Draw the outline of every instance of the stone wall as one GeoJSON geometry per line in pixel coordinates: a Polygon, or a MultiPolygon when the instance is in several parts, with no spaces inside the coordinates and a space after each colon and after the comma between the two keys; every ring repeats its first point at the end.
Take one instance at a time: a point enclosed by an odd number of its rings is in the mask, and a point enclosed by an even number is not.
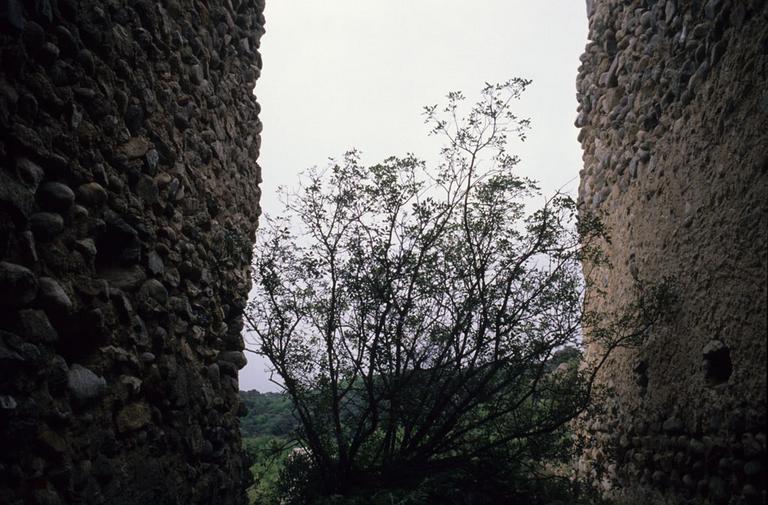
{"type": "Polygon", "coordinates": [[[579,126],[584,162],[580,191],[582,208],[604,213],[612,237],[607,249],[613,268],[597,271],[592,278],[607,294],[598,305],[612,309],[629,301],[635,280],[656,283],[668,276],[675,283],[680,300],[669,321],[658,325],[642,348],[617,352],[602,377],[602,383],[612,388],[614,395],[604,415],[590,423],[591,445],[586,454],[592,472],[603,469],[602,486],[621,503],[766,503],[766,361],[768,198],[768,12],[765,0],[596,0],[587,2],[591,39],[586,48],[578,76],[579,126]]]}
{"type": "Polygon", "coordinates": [[[257,50],[263,29],[263,0],[5,0],[0,3],[0,453],[0,503],[233,504],[244,502],[245,469],[240,446],[237,371],[245,364],[240,317],[249,288],[250,245],[259,214],[259,109],[252,92],[262,64],[257,50]]]}

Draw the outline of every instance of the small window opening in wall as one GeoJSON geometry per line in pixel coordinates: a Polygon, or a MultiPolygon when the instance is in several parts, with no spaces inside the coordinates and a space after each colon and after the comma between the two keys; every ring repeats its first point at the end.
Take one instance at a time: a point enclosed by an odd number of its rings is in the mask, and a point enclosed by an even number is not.
{"type": "Polygon", "coordinates": [[[640,394],[643,395],[646,393],[648,384],[648,377],[647,373],[648,369],[648,362],[645,360],[639,360],[635,362],[633,367],[633,371],[635,383],[639,386],[640,390],[640,394]]]}
{"type": "Polygon", "coordinates": [[[729,348],[721,341],[717,340],[713,340],[706,345],[703,350],[703,369],[708,386],[713,386],[727,382],[733,370],[729,348]]]}

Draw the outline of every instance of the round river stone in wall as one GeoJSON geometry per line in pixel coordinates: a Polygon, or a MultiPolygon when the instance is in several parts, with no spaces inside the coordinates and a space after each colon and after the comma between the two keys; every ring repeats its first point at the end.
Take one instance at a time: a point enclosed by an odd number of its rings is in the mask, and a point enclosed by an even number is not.
{"type": "Polygon", "coordinates": [[[45,312],[41,310],[26,309],[19,312],[18,316],[17,331],[21,336],[34,342],[42,341],[43,342],[54,342],[58,339],[58,335],[56,331],[52,326],[45,312]]]}
{"type": "Polygon", "coordinates": [[[75,196],[73,191],[67,186],[63,184],[55,182],[47,182],[40,187],[37,193],[37,199],[43,209],[59,212],[64,212],[68,210],[74,202],[75,196]]]}
{"type": "Polygon", "coordinates": [[[247,472],[238,421],[237,369],[245,363],[242,338],[223,339],[227,328],[242,328],[238,309],[246,304],[249,254],[235,255],[220,262],[222,232],[250,241],[258,224],[261,170],[258,166],[261,124],[252,90],[262,60],[257,52],[264,25],[264,0],[207,0],[202,14],[197,1],[1,0],[0,13],[0,203],[0,475],[13,474],[13,479],[0,478],[0,503],[60,505],[74,500],[83,505],[154,503],[245,505],[247,472]],[[221,376],[216,356],[233,351],[222,364],[227,373],[221,376]]]}
{"type": "Polygon", "coordinates": [[[77,191],[77,195],[78,201],[90,206],[99,206],[106,202],[108,196],[106,190],[99,184],[95,182],[80,185],[77,191]]]}
{"type": "Polygon", "coordinates": [[[75,363],[69,370],[67,378],[67,387],[71,394],[77,399],[84,402],[98,397],[105,392],[107,384],[104,378],[97,375],[89,369],[75,363]]]}
{"type": "Polygon", "coordinates": [[[151,420],[151,413],[148,406],[143,403],[134,403],[126,406],[119,412],[116,419],[117,429],[121,433],[138,430],[148,424],[151,420]]]}
{"type": "Polygon", "coordinates": [[[0,306],[23,306],[34,300],[37,292],[38,284],[36,277],[29,269],[17,264],[6,262],[0,262],[0,306]]]}
{"type": "Polygon", "coordinates": [[[47,240],[53,239],[64,230],[64,221],[61,215],[55,213],[45,212],[40,212],[31,216],[30,221],[30,226],[36,238],[47,240]]]}
{"type": "Polygon", "coordinates": [[[49,277],[42,277],[39,281],[39,297],[41,305],[46,309],[57,312],[69,312],[73,306],[72,302],[62,287],[56,280],[49,277]]]}

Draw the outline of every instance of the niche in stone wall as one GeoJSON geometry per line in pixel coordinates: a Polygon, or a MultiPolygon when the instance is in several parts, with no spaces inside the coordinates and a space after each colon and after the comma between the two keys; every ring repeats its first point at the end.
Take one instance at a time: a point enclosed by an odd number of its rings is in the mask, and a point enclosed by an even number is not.
{"type": "Polygon", "coordinates": [[[706,345],[703,350],[703,361],[702,366],[707,384],[711,386],[715,386],[727,382],[733,371],[729,348],[721,341],[717,340],[713,340],[706,345]]]}

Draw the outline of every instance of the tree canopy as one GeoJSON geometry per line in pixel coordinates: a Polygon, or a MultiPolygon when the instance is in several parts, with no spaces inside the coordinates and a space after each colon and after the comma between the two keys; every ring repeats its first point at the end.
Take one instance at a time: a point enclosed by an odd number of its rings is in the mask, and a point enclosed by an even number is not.
{"type": "Polygon", "coordinates": [[[507,151],[509,137],[524,139],[530,121],[516,116],[510,107],[530,82],[515,78],[503,84],[485,85],[478,103],[467,107],[462,93],[449,93],[445,107],[427,106],[423,112],[431,133],[446,140],[435,168],[411,155],[392,157],[370,167],[361,166],[359,153],[352,151],[325,169],[309,169],[300,190],[286,194],[284,215],[268,221],[258,233],[253,271],[256,295],[247,312],[248,326],[294,404],[306,460],[317,478],[320,493],[344,493],[356,486],[414,481],[446,471],[489,472],[487,461],[520,462],[511,472],[522,472],[521,463],[554,444],[536,441],[563,438],[565,425],[588,406],[595,374],[603,360],[578,366],[584,324],[590,325],[606,352],[641,335],[657,312],[657,306],[639,304],[611,322],[583,312],[585,281],[580,262],[601,260],[598,245],[606,237],[598,219],[578,212],[573,199],[556,193],[532,213],[524,204],[540,193],[534,182],[515,173],[518,158],[507,151]]]}

